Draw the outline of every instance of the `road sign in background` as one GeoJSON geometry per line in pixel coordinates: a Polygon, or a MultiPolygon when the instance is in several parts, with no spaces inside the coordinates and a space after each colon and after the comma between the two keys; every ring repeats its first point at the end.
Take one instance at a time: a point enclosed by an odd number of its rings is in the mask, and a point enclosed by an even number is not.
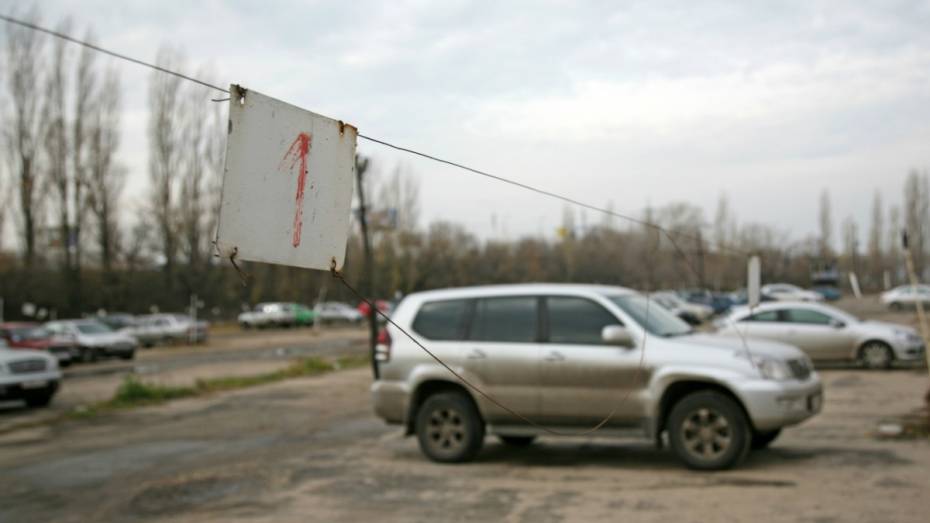
{"type": "Polygon", "coordinates": [[[329,270],[335,258],[337,270],[343,266],[349,227],[350,207],[353,189],[357,132],[354,127],[234,85],[230,87],[229,131],[217,241],[220,254],[225,257],[233,255],[238,259],[325,270],[329,270]]]}

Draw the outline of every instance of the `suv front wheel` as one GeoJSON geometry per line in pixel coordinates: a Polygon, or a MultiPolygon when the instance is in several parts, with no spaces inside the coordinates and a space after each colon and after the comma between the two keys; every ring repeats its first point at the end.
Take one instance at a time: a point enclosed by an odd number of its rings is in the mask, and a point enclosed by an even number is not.
{"type": "Polygon", "coordinates": [[[739,464],[748,454],[751,444],[751,435],[750,426],[740,406],[730,397],[715,391],[700,391],[686,396],[675,404],[670,413],[667,426],[671,447],[680,459],[690,468],[704,470],[718,470],[730,468],[739,464]]]}
{"type": "Polygon", "coordinates": [[[418,410],[416,421],[416,431],[421,451],[433,461],[449,463],[464,462],[473,459],[482,447],[485,433],[483,421],[470,398],[459,392],[444,392],[429,397],[418,410]]]}

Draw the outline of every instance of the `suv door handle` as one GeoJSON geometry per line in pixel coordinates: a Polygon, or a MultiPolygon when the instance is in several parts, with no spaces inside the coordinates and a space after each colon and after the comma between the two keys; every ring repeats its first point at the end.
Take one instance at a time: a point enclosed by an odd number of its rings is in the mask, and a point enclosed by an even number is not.
{"type": "Polygon", "coordinates": [[[471,351],[467,356],[467,359],[484,359],[488,356],[483,350],[476,348],[471,351]]]}
{"type": "Polygon", "coordinates": [[[560,352],[556,351],[552,351],[544,360],[550,362],[555,362],[564,361],[566,358],[560,352]]]}

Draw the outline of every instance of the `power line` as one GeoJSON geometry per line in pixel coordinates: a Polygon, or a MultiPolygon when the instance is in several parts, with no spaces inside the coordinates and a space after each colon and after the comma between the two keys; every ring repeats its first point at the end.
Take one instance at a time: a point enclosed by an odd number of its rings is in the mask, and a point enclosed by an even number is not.
{"type": "MultiPolygon", "coordinates": [[[[692,273],[697,274],[684,252],[675,241],[671,231],[657,224],[583,202],[569,197],[484,171],[371,137],[359,133],[358,137],[384,146],[464,170],[491,179],[591,210],[652,228],[663,233],[682,257],[692,273]]],[[[558,435],[586,435],[598,431],[618,412],[620,405],[626,402],[633,389],[629,391],[606,417],[593,427],[580,433],[562,433],[552,430],[537,423],[502,403],[462,376],[381,311],[346,281],[342,274],[333,269],[331,274],[343,283],[346,288],[380,315],[461,382],[489,401],[512,415],[545,432],[558,435]]],[[[1,20],[77,44],[101,53],[189,81],[228,94],[227,89],[169,69],[125,55],[41,26],[5,15],[0,14],[1,20]]],[[[639,365],[634,380],[638,380],[643,366],[648,335],[644,329],[639,365]]],[[[699,237],[675,231],[676,236],[702,241],[699,237]]],[[[648,325],[650,300],[647,292],[646,313],[646,322],[648,325]]],[[[242,274],[235,262],[235,253],[229,258],[236,269],[242,274]]],[[[751,354],[745,339],[741,336],[747,354],[751,354]]],[[[736,252],[745,253],[732,249],[727,249],[736,252]]]]}
{"type": "Polygon", "coordinates": [[[228,89],[214,85],[190,76],[147,62],[113,51],[103,48],[89,42],[77,39],[64,33],[39,26],[32,23],[14,18],[6,15],[0,14],[0,19],[10,23],[43,33],[47,34],[116,58],[140,65],[167,74],[172,75],[203,86],[228,93],[228,89]]]}
{"type": "MultiPolygon", "coordinates": [[[[358,134],[359,138],[390,148],[453,167],[497,181],[590,210],[663,232],[680,254],[685,255],[671,236],[698,242],[702,241],[699,236],[679,231],[672,231],[658,224],[591,204],[547,190],[459,163],[415,150],[362,134],[358,134]]],[[[228,94],[228,89],[148,62],[125,55],[41,26],[5,15],[0,14],[0,18],[4,21],[50,35],[104,54],[186,80],[228,94]]],[[[731,252],[744,256],[750,256],[748,252],[730,247],[718,247],[718,250],[731,252]]]]}

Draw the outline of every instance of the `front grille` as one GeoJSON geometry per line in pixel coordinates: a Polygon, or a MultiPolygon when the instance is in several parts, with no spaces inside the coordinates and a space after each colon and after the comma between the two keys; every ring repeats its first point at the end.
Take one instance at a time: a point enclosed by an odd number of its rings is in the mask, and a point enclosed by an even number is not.
{"type": "Polygon", "coordinates": [[[31,359],[27,360],[20,360],[8,364],[10,371],[15,374],[21,374],[45,371],[47,367],[47,362],[42,359],[31,359]]]}
{"type": "Polygon", "coordinates": [[[811,369],[809,365],[805,360],[797,359],[788,360],[787,364],[794,378],[800,380],[805,380],[811,375],[811,369]]]}

